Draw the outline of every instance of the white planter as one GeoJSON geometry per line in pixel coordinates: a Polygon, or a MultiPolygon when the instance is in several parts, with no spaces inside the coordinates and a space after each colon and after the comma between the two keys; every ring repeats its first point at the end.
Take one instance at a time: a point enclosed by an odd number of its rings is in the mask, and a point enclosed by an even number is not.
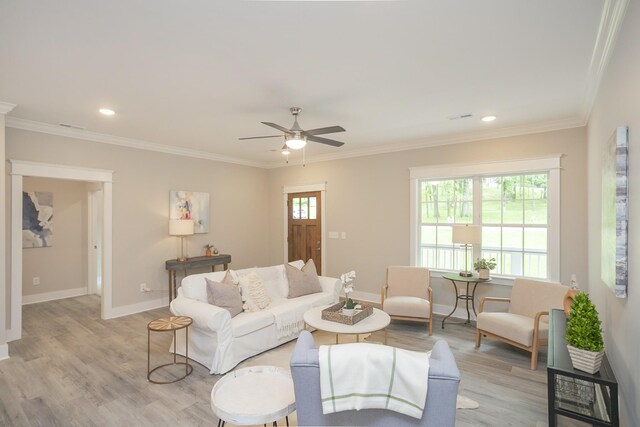
{"type": "Polygon", "coordinates": [[[348,316],[352,316],[355,314],[356,310],[357,309],[350,309],[342,308],[341,311],[342,314],[348,316]]]}
{"type": "Polygon", "coordinates": [[[604,354],[604,350],[597,352],[579,349],[569,345],[567,345],[571,360],[574,368],[591,374],[597,373],[600,369],[600,368],[604,354]]]}
{"type": "Polygon", "coordinates": [[[490,270],[488,269],[480,269],[479,272],[479,278],[482,279],[489,279],[490,277],[490,270]]]}

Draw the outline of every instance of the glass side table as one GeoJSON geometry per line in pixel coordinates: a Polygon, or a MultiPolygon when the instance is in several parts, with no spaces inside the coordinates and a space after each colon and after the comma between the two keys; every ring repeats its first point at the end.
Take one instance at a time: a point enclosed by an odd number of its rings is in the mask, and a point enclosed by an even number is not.
{"type": "Polygon", "coordinates": [[[464,300],[466,303],[467,319],[464,324],[471,324],[469,305],[469,301],[471,301],[472,308],[475,316],[477,316],[475,305],[475,293],[478,283],[490,282],[492,278],[486,279],[480,279],[478,275],[474,274],[473,276],[467,277],[461,276],[457,273],[446,273],[441,276],[450,281],[454,286],[456,297],[454,309],[442,320],[442,327],[444,330],[444,325],[446,320],[453,315],[457,308],[459,300],[464,300]],[[458,286],[456,282],[461,282],[462,284],[466,284],[466,291],[464,295],[459,295],[458,286]],[[472,287],[470,296],[470,286],[472,287]]]}
{"type": "Polygon", "coordinates": [[[555,427],[557,422],[557,416],[560,415],[585,422],[595,426],[619,426],[618,397],[618,386],[616,378],[605,354],[599,373],[592,374],[574,369],[567,349],[565,334],[567,320],[563,310],[551,309],[549,316],[549,334],[547,367],[548,403],[548,418],[549,426],[555,427]]]}

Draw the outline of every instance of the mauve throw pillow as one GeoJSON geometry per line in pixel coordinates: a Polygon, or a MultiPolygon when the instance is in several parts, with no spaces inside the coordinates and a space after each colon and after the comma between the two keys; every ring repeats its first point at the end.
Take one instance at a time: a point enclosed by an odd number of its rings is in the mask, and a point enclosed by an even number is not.
{"type": "Polygon", "coordinates": [[[317,274],[316,267],[312,259],[309,259],[302,269],[299,269],[288,264],[285,264],[285,269],[289,285],[289,289],[288,298],[293,298],[309,294],[318,293],[322,291],[319,279],[317,274]]]}
{"type": "Polygon", "coordinates": [[[241,296],[238,288],[236,285],[216,282],[205,277],[206,283],[208,303],[227,310],[230,312],[232,318],[243,311],[243,305],[241,296]]]}

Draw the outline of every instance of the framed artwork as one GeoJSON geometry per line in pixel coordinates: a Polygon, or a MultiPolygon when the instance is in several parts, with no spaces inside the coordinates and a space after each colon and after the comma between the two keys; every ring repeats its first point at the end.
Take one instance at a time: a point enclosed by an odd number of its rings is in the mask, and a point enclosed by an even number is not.
{"type": "Polygon", "coordinates": [[[628,127],[620,125],[606,143],[603,155],[602,180],[602,220],[601,243],[601,278],[619,299],[627,297],[628,272],[628,127]]]}
{"type": "Polygon", "coordinates": [[[195,225],[195,234],[209,233],[210,215],[210,206],[209,193],[197,192],[178,190],[171,190],[169,199],[170,207],[170,219],[190,219],[194,221],[195,225]]]}
{"type": "Polygon", "coordinates": [[[53,224],[53,192],[23,192],[23,217],[22,234],[23,248],[39,248],[52,246],[53,224]]]}

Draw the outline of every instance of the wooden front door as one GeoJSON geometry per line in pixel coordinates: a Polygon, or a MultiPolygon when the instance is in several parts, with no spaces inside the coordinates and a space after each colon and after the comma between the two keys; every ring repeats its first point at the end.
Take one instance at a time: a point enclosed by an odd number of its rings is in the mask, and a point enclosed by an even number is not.
{"type": "Polygon", "coordinates": [[[288,262],[301,259],[306,262],[310,259],[313,259],[319,276],[321,272],[321,192],[308,192],[306,193],[289,193],[288,198],[288,262]]]}

